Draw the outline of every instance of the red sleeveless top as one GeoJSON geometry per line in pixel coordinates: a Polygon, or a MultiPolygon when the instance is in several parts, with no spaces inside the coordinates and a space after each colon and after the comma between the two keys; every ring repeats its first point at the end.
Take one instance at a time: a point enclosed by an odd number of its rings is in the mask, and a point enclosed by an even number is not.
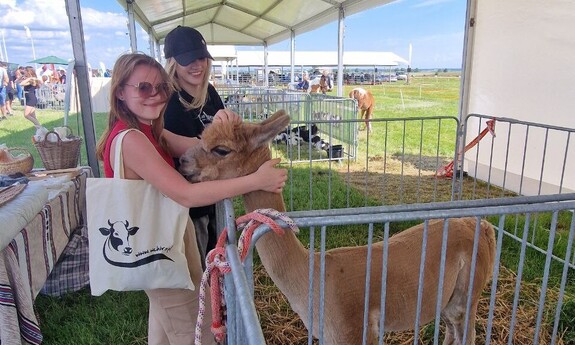
{"type": "MultiPolygon", "coordinates": [[[[104,151],[104,157],[103,162],[105,178],[106,177],[112,178],[114,174],[110,160],[110,150],[111,144],[115,137],[121,132],[125,130],[129,129],[124,122],[118,121],[115,125],[107,139],[104,151]]],[[[139,129],[148,139],[154,146],[158,152],[166,162],[168,164],[173,168],[175,168],[174,161],[170,154],[162,149],[158,142],[154,137],[152,133],[152,126],[141,123],[139,123],[139,129]]]]}

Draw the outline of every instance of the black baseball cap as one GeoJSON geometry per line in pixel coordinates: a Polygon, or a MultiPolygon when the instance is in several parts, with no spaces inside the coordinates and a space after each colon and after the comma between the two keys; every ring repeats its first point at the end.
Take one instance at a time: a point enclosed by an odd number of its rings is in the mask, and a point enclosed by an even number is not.
{"type": "Polygon", "coordinates": [[[173,57],[180,65],[185,66],[198,59],[207,58],[213,59],[207,48],[206,42],[200,32],[193,28],[182,26],[178,26],[166,35],[164,45],[164,54],[165,58],[169,58],[173,57]]]}

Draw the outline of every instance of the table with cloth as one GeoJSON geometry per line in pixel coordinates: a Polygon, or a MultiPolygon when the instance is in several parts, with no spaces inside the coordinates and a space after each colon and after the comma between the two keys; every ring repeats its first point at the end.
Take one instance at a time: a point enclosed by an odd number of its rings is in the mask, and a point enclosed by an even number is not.
{"type": "Polygon", "coordinates": [[[82,288],[88,284],[87,239],[85,225],[85,194],[86,178],[91,176],[91,168],[82,167],[57,173],[45,172],[37,172],[31,175],[26,187],[9,201],[0,206],[0,306],[0,345],[25,343],[38,344],[42,343],[42,336],[34,308],[34,301],[39,292],[56,295],[82,288]],[[82,262],[71,264],[69,260],[62,260],[71,255],[80,258],[82,262]]]}

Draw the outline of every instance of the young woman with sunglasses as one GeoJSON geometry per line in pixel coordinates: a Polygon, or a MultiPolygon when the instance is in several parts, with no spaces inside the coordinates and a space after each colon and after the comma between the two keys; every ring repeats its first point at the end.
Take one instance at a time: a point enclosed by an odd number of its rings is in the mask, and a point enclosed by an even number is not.
{"type": "MultiPolygon", "coordinates": [[[[165,128],[176,134],[188,137],[195,137],[200,136],[205,126],[212,122],[217,114],[226,112],[232,114],[230,110],[224,109],[224,105],[216,89],[208,82],[212,65],[212,57],[208,51],[205,40],[200,32],[191,27],[179,26],[166,35],[164,47],[164,55],[167,60],[166,68],[175,92],[171,96],[167,106],[165,118],[165,128]]],[[[215,225],[215,205],[190,209],[190,214],[196,229],[196,236],[201,257],[204,259],[206,255],[215,245],[217,241],[217,231],[215,225]]],[[[179,162],[175,162],[178,167],[179,162]]]]}
{"type": "MultiPolygon", "coordinates": [[[[114,160],[115,136],[122,131],[133,128],[139,130],[128,132],[122,144],[122,150],[125,179],[144,179],[165,195],[186,207],[196,207],[214,203],[220,200],[255,190],[263,190],[280,193],[287,178],[287,172],[283,169],[273,168],[280,160],[271,160],[265,163],[253,174],[239,178],[191,184],[174,169],[173,157],[179,157],[189,146],[201,143],[199,139],[179,136],[163,129],[163,116],[167,101],[172,90],[168,83],[168,76],[160,64],[152,58],[143,54],[135,53],[121,56],[114,66],[111,83],[110,106],[108,126],[97,145],[97,157],[103,161],[105,177],[113,177],[111,162],[114,160]]],[[[198,298],[200,281],[202,272],[195,237],[195,231],[190,227],[186,232],[184,241],[192,280],[197,287],[195,291],[179,289],[162,289],[146,291],[150,301],[149,312],[148,345],[163,344],[177,345],[194,343],[194,328],[198,311],[198,298]]],[[[238,117],[228,113],[219,113],[213,121],[239,121],[238,117]]],[[[203,344],[213,344],[213,338],[209,329],[210,323],[205,322],[206,327],[203,331],[203,344]]],[[[206,314],[211,309],[207,305],[206,314]]]]}

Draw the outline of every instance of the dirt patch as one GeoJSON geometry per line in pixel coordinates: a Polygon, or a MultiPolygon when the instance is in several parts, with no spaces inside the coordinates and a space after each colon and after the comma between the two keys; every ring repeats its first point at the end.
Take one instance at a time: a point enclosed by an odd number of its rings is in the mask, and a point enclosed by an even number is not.
{"type": "MultiPolygon", "coordinates": [[[[379,156],[369,157],[368,162],[344,164],[338,168],[341,178],[361,192],[378,201],[383,205],[438,202],[452,200],[452,178],[436,176],[436,171],[452,161],[446,157],[431,157],[407,155],[397,155],[379,156]]],[[[456,184],[453,194],[453,198],[465,200],[496,198],[517,195],[512,192],[504,191],[498,187],[477,180],[465,175],[461,181],[457,174],[456,184]]]]}

